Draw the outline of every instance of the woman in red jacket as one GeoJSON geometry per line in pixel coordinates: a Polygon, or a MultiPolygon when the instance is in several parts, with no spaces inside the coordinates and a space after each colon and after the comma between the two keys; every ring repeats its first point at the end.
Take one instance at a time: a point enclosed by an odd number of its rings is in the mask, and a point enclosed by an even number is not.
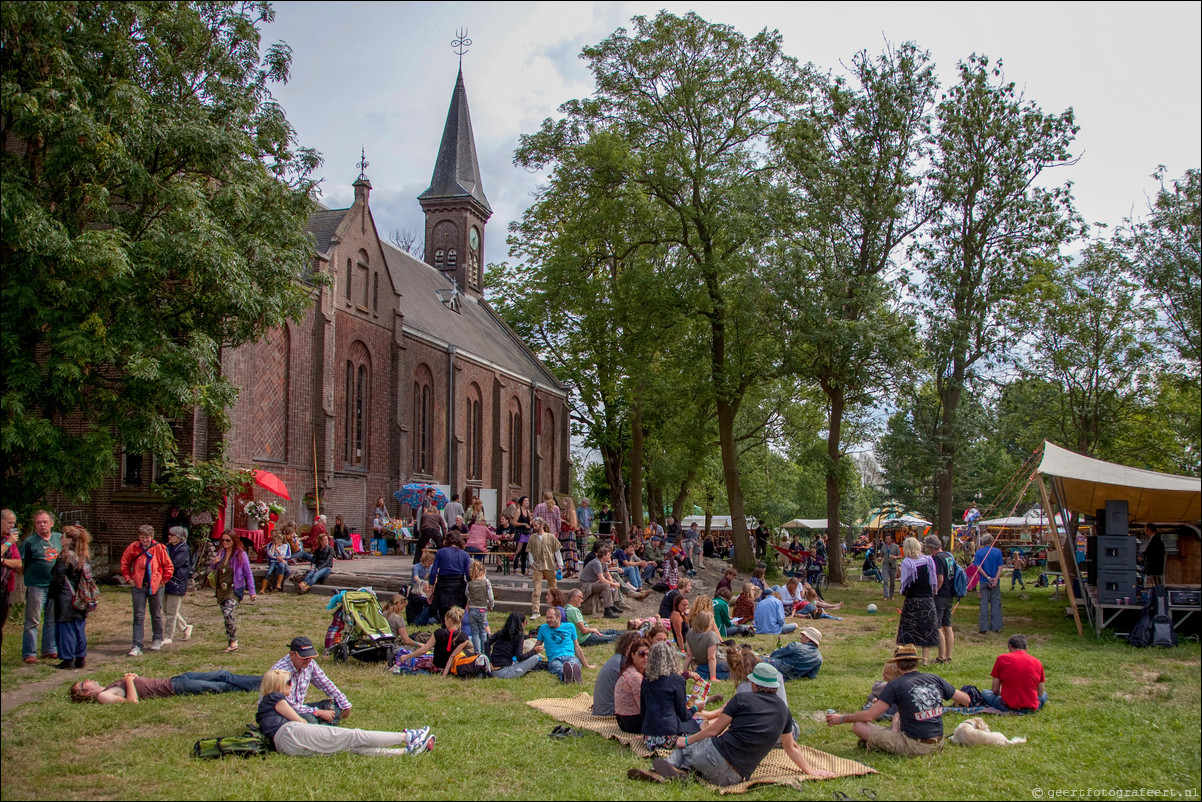
{"type": "Polygon", "coordinates": [[[149,647],[152,651],[161,650],[163,643],[163,600],[165,583],[173,576],[174,568],[165,546],[154,539],[154,529],[148,525],[141,525],[138,530],[138,540],[126,548],[121,559],[121,572],[123,580],[131,587],[133,610],[132,646],[127,656],[135,657],[143,654],[144,623],[146,608],[149,602],[152,626],[152,642],[149,647]]]}

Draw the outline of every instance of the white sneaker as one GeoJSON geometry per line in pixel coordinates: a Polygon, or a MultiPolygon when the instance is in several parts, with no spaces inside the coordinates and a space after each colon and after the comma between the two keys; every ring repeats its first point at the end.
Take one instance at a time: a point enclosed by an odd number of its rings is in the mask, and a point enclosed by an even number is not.
{"type": "MultiPolygon", "coordinates": [[[[161,641],[161,645],[167,645],[173,643],[173,639],[169,638],[165,638],[161,641]]],[[[153,646],[152,644],[152,648],[153,650],[153,646]]]]}
{"type": "Polygon", "coordinates": [[[149,647],[150,651],[160,651],[163,645],[164,641],[162,640],[153,640],[149,647]]]}
{"type": "Polygon", "coordinates": [[[143,651],[140,647],[134,646],[127,654],[128,657],[139,657],[143,655],[143,651]]]}
{"type": "Polygon", "coordinates": [[[189,640],[193,631],[193,625],[189,624],[184,629],[183,640],[189,640]]]}

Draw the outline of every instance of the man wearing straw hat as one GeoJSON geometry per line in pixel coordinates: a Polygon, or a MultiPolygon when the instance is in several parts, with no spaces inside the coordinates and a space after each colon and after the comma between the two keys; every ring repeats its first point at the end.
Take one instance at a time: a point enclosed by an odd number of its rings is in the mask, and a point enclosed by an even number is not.
{"type": "Polygon", "coordinates": [[[970,704],[969,695],[956,689],[942,677],[916,671],[919,661],[917,647],[911,644],[897,646],[892,658],[886,661],[896,663],[901,675],[887,684],[870,708],[851,714],[829,713],[826,718],[829,727],[854,721],[853,731],[869,749],[877,749],[906,757],[926,755],[941,751],[944,744],[942,713],[942,702],[949,699],[962,706],[970,704]],[[900,722],[900,731],[868,723],[883,714],[891,705],[897,705],[900,722]]]}
{"type": "Polygon", "coordinates": [[[735,694],[718,715],[697,734],[677,737],[676,749],[665,759],[654,760],[655,773],[633,768],[627,773],[630,778],[659,782],[665,779],[684,779],[694,770],[710,782],[723,787],[740,784],[748,780],[779,740],[786,753],[802,772],[818,779],[834,777],[831,772],[812,768],[803,755],[793,735],[793,720],[787,705],[776,695],[783,682],[780,673],[768,663],[760,662],[748,677],[753,692],[735,694]]]}

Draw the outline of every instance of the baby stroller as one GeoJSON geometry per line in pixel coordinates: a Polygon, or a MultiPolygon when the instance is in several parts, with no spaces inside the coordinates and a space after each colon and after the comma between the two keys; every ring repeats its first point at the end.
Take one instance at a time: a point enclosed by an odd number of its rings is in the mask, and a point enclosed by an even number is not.
{"type": "Polygon", "coordinates": [[[349,656],[367,663],[382,662],[390,665],[394,659],[397,648],[396,639],[381,608],[373,590],[364,589],[343,591],[329,604],[334,614],[326,639],[326,653],[333,655],[336,662],[345,662],[349,656]]]}

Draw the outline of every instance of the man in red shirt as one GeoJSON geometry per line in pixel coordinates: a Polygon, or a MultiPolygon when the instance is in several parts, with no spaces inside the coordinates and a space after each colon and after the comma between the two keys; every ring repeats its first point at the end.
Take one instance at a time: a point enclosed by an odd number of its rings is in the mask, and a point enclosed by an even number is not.
{"type": "Polygon", "coordinates": [[[991,673],[993,679],[991,690],[981,692],[985,705],[999,710],[1026,713],[1032,713],[1042,708],[1047,700],[1044,669],[1041,661],[1027,653],[1027,641],[1022,634],[1013,636],[1008,640],[1009,652],[998,657],[991,673]]]}

